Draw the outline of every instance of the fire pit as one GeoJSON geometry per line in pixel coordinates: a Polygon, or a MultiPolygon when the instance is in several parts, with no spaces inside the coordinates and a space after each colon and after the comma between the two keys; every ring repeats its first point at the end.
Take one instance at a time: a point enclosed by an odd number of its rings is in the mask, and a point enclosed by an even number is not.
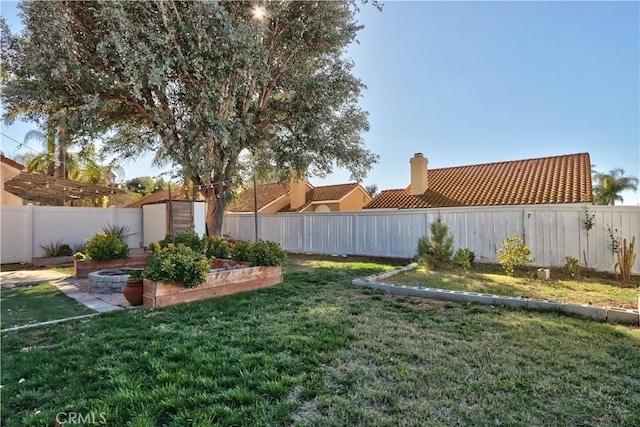
{"type": "Polygon", "coordinates": [[[138,270],[140,269],[128,268],[123,268],[119,269],[107,269],[89,273],[88,277],[89,279],[88,292],[91,293],[108,294],[117,293],[121,293],[126,284],[126,281],[129,277],[130,272],[134,270],[138,270]]]}

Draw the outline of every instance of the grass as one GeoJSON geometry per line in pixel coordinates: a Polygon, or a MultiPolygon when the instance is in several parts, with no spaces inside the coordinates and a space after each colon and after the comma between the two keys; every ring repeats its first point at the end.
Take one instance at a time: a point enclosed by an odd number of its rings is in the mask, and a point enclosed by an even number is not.
{"type": "Polygon", "coordinates": [[[9,271],[32,270],[51,270],[67,274],[74,275],[74,268],[72,264],[71,265],[49,266],[34,267],[32,263],[7,263],[0,266],[0,271],[4,272],[9,271]]]}
{"type": "Polygon", "coordinates": [[[9,289],[2,289],[0,293],[0,329],[37,323],[94,313],[94,311],[68,297],[49,282],[33,285],[21,286],[9,289]]]}
{"type": "Polygon", "coordinates": [[[51,425],[58,411],[92,414],[110,425],[134,426],[237,425],[390,426],[401,425],[592,425],[631,426],[640,424],[640,330],[556,314],[506,310],[390,296],[351,287],[351,279],[387,270],[394,264],[335,258],[317,260],[295,256],[285,267],[284,283],[271,288],[154,311],[139,309],[108,313],[89,320],[2,334],[1,409],[3,426],[51,425]]]}
{"type": "Polygon", "coordinates": [[[634,276],[631,283],[624,283],[617,280],[609,274],[598,272],[586,272],[576,279],[566,275],[560,270],[553,270],[551,274],[552,280],[544,281],[535,279],[535,269],[527,268],[518,268],[513,277],[506,276],[499,265],[479,264],[467,274],[462,271],[429,271],[423,268],[401,273],[385,279],[385,283],[409,286],[419,286],[509,296],[517,296],[599,306],[627,308],[637,309],[640,289],[640,278],[634,276]]]}

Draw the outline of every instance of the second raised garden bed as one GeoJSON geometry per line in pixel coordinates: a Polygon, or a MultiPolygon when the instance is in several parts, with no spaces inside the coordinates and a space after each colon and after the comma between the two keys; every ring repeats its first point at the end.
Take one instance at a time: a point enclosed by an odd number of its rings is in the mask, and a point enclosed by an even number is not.
{"type": "Polygon", "coordinates": [[[270,267],[262,266],[234,268],[210,272],[207,276],[205,283],[195,287],[189,288],[179,285],[144,280],[143,301],[143,306],[151,309],[165,307],[205,299],[223,296],[245,291],[276,285],[282,282],[282,270],[280,266],[270,267]]]}

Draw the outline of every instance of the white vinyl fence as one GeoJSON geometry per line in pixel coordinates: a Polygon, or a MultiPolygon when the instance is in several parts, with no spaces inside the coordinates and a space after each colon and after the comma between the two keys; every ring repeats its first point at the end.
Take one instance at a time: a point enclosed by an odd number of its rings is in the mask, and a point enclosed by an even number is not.
{"type": "MultiPolygon", "coordinates": [[[[279,242],[286,249],[293,252],[409,258],[415,257],[418,238],[429,234],[429,224],[439,217],[450,226],[450,233],[454,235],[456,248],[469,248],[475,253],[477,262],[497,262],[497,251],[505,238],[518,236],[530,247],[534,266],[564,266],[566,255],[580,259],[580,264],[602,271],[612,271],[615,262],[611,246],[610,229],[615,239],[636,237],[636,248],[640,247],[640,207],[631,206],[551,205],[529,205],[513,207],[483,207],[320,213],[301,214],[297,213],[258,214],[259,239],[279,242]],[[593,227],[588,233],[585,226],[586,211],[595,218],[593,227]]],[[[236,239],[253,240],[255,235],[253,214],[226,214],[223,232],[236,239]]],[[[633,268],[633,274],[640,274],[640,256],[633,268]]]]}
{"type": "Polygon", "coordinates": [[[131,235],[126,243],[132,248],[140,248],[142,244],[142,209],[124,208],[114,208],[56,207],[27,205],[25,206],[0,206],[0,228],[1,240],[0,255],[1,263],[22,262],[31,262],[32,258],[44,256],[41,245],[48,245],[60,241],[73,247],[92,237],[105,226],[113,225],[129,227],[131,235]]]}

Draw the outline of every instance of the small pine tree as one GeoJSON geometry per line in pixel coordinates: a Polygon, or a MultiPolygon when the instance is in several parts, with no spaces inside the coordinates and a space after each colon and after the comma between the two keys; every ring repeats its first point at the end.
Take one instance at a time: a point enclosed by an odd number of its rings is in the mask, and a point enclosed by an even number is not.
{"type": "Polygon", "coordinates": [[[449,227],[446,223],[442,222],[441,218],[439,218],[430,224],[431,237],[424,236],[419,240],[417,249],[418,255],[418,262],[431,268],[438,268],[449,264],[454,252],[454,236],[449,233],[449,227]]]}

